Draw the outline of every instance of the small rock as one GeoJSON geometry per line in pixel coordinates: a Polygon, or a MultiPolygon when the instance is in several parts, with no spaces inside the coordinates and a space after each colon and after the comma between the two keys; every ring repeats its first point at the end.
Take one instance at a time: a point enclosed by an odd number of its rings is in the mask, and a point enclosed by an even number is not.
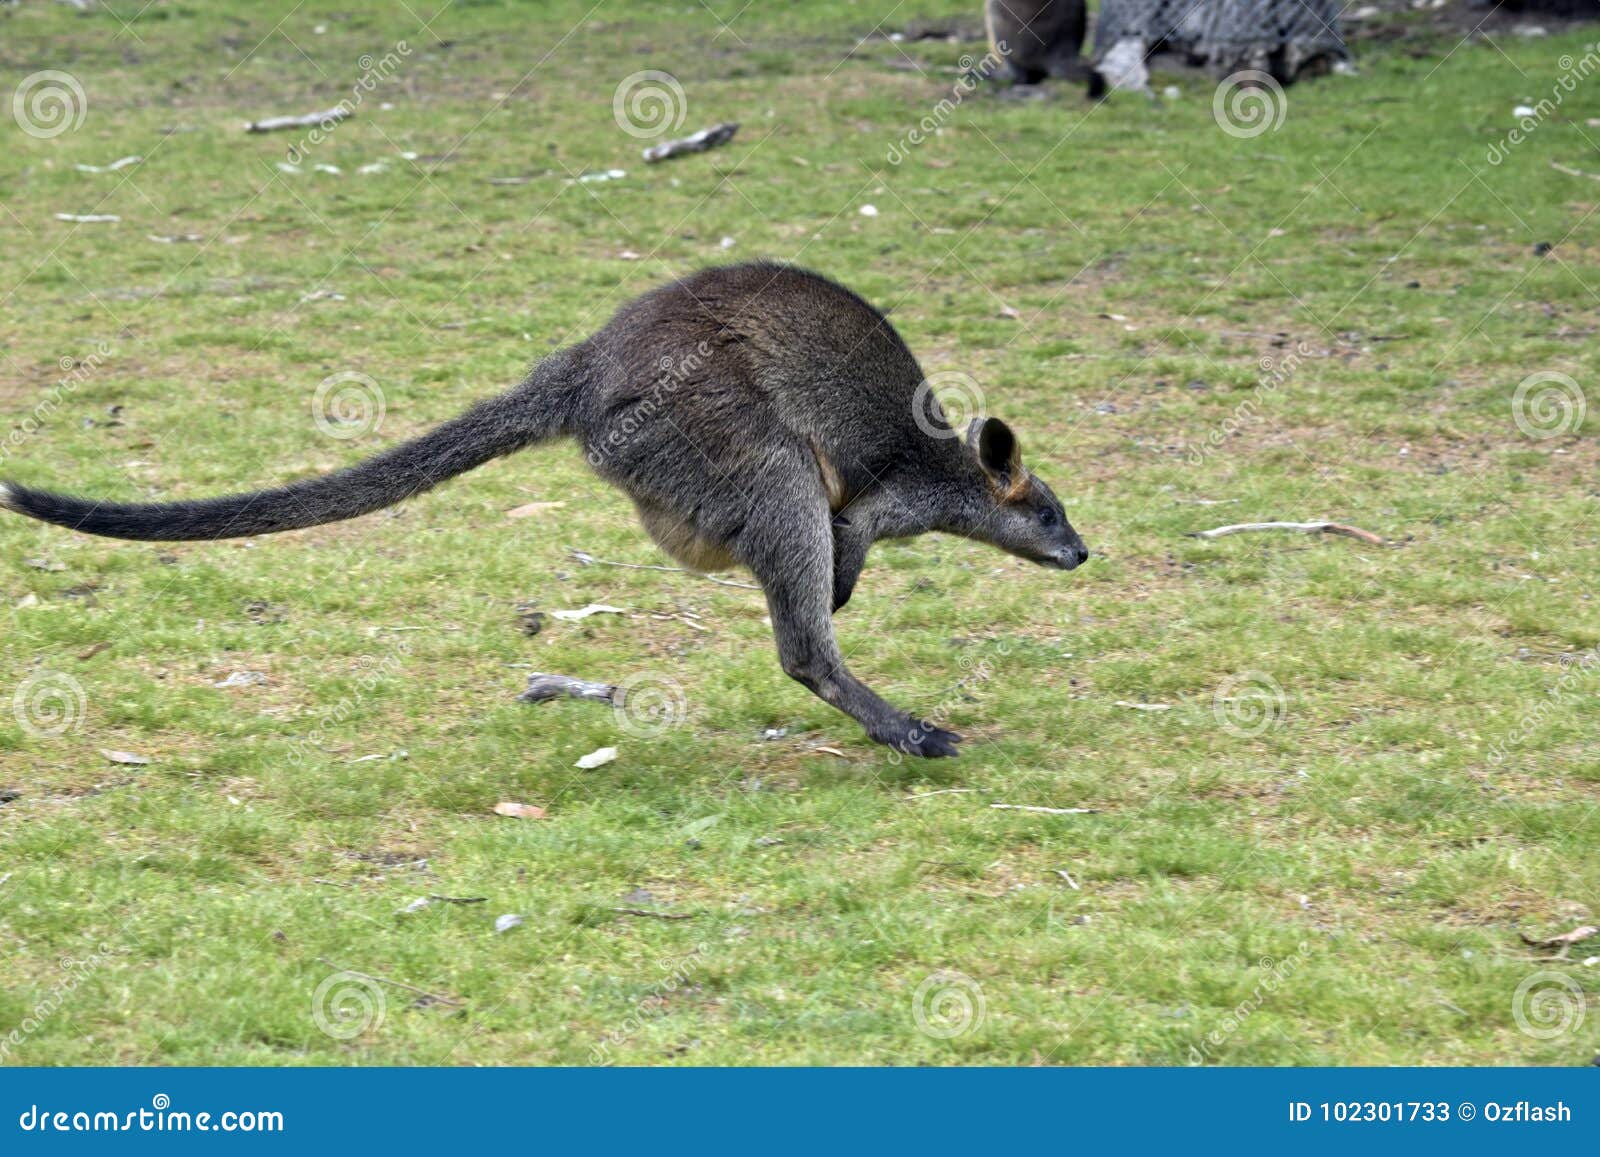
{"type": "Polygon", "coordinates": [[[496,918],[494,927],[497,934],[503,934],[523,924],[524,916],[513,914],[504,914],[496,918]]]}

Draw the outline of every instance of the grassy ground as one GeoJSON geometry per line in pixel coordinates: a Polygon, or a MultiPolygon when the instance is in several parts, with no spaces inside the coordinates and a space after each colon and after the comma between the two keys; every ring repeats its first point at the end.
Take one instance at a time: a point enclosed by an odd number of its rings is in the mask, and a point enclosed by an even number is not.
{"type": "Polygon", "coordinates": [[[1600,1033],[1592,943],[1551,965],[1521,941],[1591,922],[1600,903],[1596,547],[1594,422],[1544,406],[1594,383],[1598,184],[1551,165],[1599,173],[1591,80],[1493,166],[1486,153],[1585,51],[1581,35],[1370,50],[1360,72],[1291,88],[1281,126],[1249,138],[1219,128],[1210,80],[1177,78],[1179,94],[1087,105],[1075,88],[1024,101],[981,91],[941,110],[975,44],[862,38],[975,4],[650,4],[452,5],[428,24],[372,3],[315,11],[273,0],[224,15],[198,4],[0,10],[4,88],[44,68],[71,73],[88,102],[81,125],[49,138],[0,127],[0,401],[10,433],[0,476],[118,499],[197,496],[303,476],[355,460],[512,383],[532,358],[589,332],[630,295],[709,262],[766,255],[817,267],[884,305],[928,369],[1011,421],[1098,557],[1064,576],[952,539],[878,547],[839,631],[867,682],[970,736],[959,761],[897,762],[779,672],[758,593],[675,573],[578,565],[569,550],[640,565],[666,562],[569,445],[498,462],[394,513],[264,540],[166,546],[97,541],[8,517],[0,531],[0,785],[20,794],[0,808],[0,1048],[11,1063],[1587,1063],[1600,1033]],[[686,96],[684,131],[737,118],[739,137],[719,152],[647,168],[612,113],[618,84],[645,68],[672,73],[686,96]],[[655,680],[678,724],[643,739],[595,703],[517,704],[528,670],[655,680]],[[298,134],[243,135],[245,119],[331,106],[360,81],[369,55],[382,75],[354,117],[280,169],[298,134]],[[1217,523],[1322,517],[1364,526],[1398,545],[1293,536],[1184,537],[1217,523]],[[519,616],[595,602],[627,610],[523,633],[519,616]],[[544,821],[494,816],[502,799],[544,806],[544,821]],[[989,809],[988,803],[1097,809],[1072,816],[989,809]],[[422,895],[486,899],[398,912],[422,895]],[[617,760],[585,772],[574,761],[609,744],[617,760]]]}

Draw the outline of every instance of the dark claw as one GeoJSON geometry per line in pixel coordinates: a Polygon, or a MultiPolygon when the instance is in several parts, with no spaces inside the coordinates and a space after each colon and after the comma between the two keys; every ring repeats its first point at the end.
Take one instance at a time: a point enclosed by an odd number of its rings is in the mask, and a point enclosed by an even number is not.
{"type": "Polygon", "coordinates": [[[912,722],[906,732],[886,740],[888,745],[904,753],[925,758],[956,757],[959,753],[956,745],[964,740],[960,734],[938,727],[929,721],[912,722]]]}

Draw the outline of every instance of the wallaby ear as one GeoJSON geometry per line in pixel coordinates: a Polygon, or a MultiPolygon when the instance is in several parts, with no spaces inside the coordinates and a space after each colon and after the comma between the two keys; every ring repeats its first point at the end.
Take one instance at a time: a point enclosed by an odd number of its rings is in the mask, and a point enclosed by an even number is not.
{"type": "Polygon", "coordinates": [[[981,465],[990,474],[1007,481],[1014,479],[1020,475],[1021,468],[1020,447],[1015,434],[1007,424],[996,418],[976,418],[969,424],[966,442],[975,449],[981,465]]]}

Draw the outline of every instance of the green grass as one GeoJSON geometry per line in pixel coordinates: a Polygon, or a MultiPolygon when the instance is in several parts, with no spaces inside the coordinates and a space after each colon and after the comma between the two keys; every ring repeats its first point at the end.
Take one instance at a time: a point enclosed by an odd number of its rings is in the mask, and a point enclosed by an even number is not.
{"type": "Polygon", "coordinates": [[[0,1040],[10,1063],[984,1063],[1587,1063],[1600,1034],[1592,944],[1549,966],[1519,940],[1594,920],[1600,877],[1600,672],[1560,663],[1600,644],[1594,424],[1533,438],[1513,420],[1516,385],[1539,370],[1595,382],[1597,185],[1551,164],[1597,172],[1592,81],[1494,167],[1484,154],[1583,51],[1581,35],[1368,52],[1361,73],[1292,87],[1281,128],[1249,140],[1219,130],[1209,80],[1183,76],[1177,99],[970,96],[897,166],[886,153],[949,93],[968,43],[857,41],[914,15],[867,2],[769,6],[654,4],[453,5],[430,25],[360,2],[322,16],[275,0],[224,14],[183,2],[91,12],[42,3],[0,10],[5,85],[45,68],[71,72],[89,100],[81,127],[46,140],[0,128],[0,402],[14,433],[0,475],[114,499],[197,496],[300,477],[355,460],[514,382],[530,359],[590,332],[636,292],[711,262],[764,255],[814,266],[885,306],[927,370],[970,374],[1098,555],[1068,576],[945,538],[879,546],[838,629],[854,668],[876,689],[969,735],[959,761],[895,761],[779,672],[759,594],[679,574],[579,565],[568,553],[660,565],[627,504],[563,445],[495,463],[399,511],[254,542],[146,545],[87,539],[11,517],[0,521],[0,700],[26,687],[20,710],[0,714],[0,888],[0,1040]],[[612,92],[639,69],[670,71],[688,96],[684,130],[740,119],[729,148],[649,168],[613,118],[612,92]],[[595,703],[517,704],[528,670],[665,680],[686,716],[657,739],[634,738],[595,703]],[[243,120],[335,104],[402,37],[410,55],[291,175],[276,167],[298,134],[243,135],[243,120]],[[341,371],[369,375],[386,402],[381,428],[333,439],[312,420],[317,385],[341,371]],[[1360,525],[1400,545],[1272,534],[1197,541],[1185,533],[1226,522],[1325,517],[1360,525]],[[381,1018],[317,989],[338,967],[402,981],[455,1004],[387,984],[381,1018]],[[1542,971],[1574,1028],[1535,1036],[1518,1028],[1518,987],[1542,971]],[[629,610],[520,633],[519,603],[550,611],[595,601],[629,610]],[[34,694],[66,688],[74,718],[54,736],[34,694]],[[680,922],[622,915],[641,888],[680,922]],[[543,805],[542,822],[492,815],[501,799],[543,805]],[[1097,810],[1066,816],[988,809],[988,802],[1097,810]],[[487,899],[396,914],[424,894],[487,899]],[[609,744],[619,759],[584,772],[574,760],[609,744]],[[55,213],[118,214],[120,223],[63,223],[55,213]],[[265,684],[217,689],[236,671],[263,671],[265,684]],[[61,364],[94,356],[68,390],[61,364]],[[134,152],[138,167],[82,173],[134,152]]]}

